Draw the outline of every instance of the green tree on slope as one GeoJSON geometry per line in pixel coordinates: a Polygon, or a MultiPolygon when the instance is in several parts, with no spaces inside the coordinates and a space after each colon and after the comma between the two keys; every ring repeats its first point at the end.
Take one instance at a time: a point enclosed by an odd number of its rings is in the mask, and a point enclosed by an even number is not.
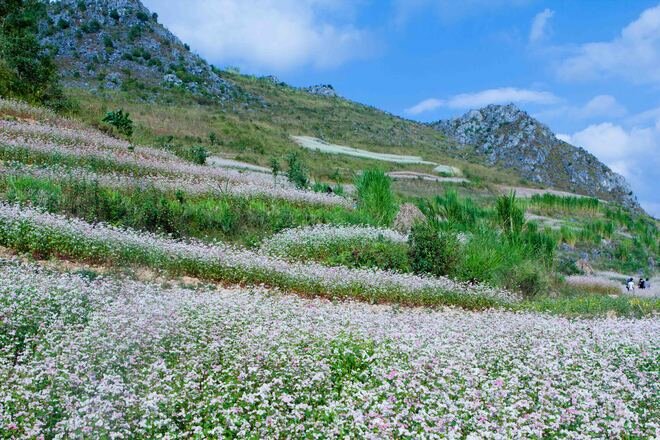
{"type": "Polygon", "coordinates": [[[45,16],[47,5],[45,1],[39,0],[0,0],[0,93],[3,97],[16,98],[57,108],[63,107],[66,101],[58,82],[57,68],[53,60],[51,53],[40,45],[37,35],[39,20],[45,16]]]}

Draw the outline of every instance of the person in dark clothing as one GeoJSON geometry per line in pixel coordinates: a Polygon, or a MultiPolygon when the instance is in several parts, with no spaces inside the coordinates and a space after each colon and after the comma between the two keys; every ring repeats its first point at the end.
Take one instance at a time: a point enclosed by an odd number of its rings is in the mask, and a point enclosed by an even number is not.
{"type": "Polygon", "coordinates": [[[644,289],[646,288],[645,284],[645,280],[642,278],[640,278],[638,284],[638,288],[640,289],[644,289]]]}

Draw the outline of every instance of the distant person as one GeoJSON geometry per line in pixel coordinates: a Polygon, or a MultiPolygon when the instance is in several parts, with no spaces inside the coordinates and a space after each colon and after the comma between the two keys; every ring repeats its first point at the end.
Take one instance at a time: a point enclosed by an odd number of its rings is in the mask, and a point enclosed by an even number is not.
{"type": "Polygon", "coordinates": [[[648,277],[647,279],[646,277],[645,288],[650,289],[651,287],[650,281],[648,277]]]}
{"type": "Polygon", "coordinates": [[[638,288],[641,289],[645,289],[645,282],[644,278],[640,278],[638,284],[638,288]]]}
{"type": "Polygon", "coordinates": [[[634,291],[635,285],[634,281],[632,277],[630,277],[627,282],[626,287],[628,291],[634,291]]]}

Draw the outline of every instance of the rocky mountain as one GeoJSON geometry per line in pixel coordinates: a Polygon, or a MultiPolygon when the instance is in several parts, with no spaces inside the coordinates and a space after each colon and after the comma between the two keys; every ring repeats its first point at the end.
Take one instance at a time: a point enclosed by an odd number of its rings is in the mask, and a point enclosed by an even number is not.
{"type": "Polygon", "coordinates": [[[491,105],[477,110],[473,110],[458,118],[436,122],[431,125],[455,141],[462,149],[473,149],[484,157],[487,164],[496,165],[515,170],[525,179],[549,187],[566,190],[607,200],[617,201],[628,207],[639,209],[638,203],[625,179],[613,171],[584,149],[571,145],[561,140],[546,126],[512,104],[507,105],[491,105]]]}
{"type": "Polygon", "coordinates": [[[150,11],[138,0],[61,0],[50,3],[48,20],[40,25],[41,40],[44,45],[54,48],[65,85],[77,87],[116,89],[129,82],[142,87],[157,87],[180,88],[198,95],[204,95],[222,101],[241,95],[241,90],[235,85],[221,78],[218,71],[197,55],[191,52],[190,48],[158,22],[158,15],[150,11]]]}

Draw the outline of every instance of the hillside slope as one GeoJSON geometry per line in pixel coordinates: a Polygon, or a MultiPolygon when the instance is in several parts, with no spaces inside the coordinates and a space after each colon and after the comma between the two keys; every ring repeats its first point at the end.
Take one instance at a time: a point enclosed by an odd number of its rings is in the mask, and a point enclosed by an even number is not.
{"type": "Polygon", "coordinates": [[[626,182],[585,151],[561,142],[544,126],[514,107],[489,107],[466,117],[429,126],[392,115],[375,108],[344,99],[329,85],[298,88],[287,85],[273,76],[257,77],[219,69],[209,64],[158,22],[158,17],[138,0],[101,0],[87,1],[64,0],[50,4],[49,19],[41,25],[41,41],[56,50],[56,60],[61,69],[63,82],[81,105],[80,118],[96,124],[108,110],[121,107],[130,112],[137,126],[134,141],[176,150],[202,144],[213,154],[265,166],[275,159],[281,160],[293,151],[300,153],[314,175],[323,179],[333,178],[351,179],[355,172],[370,167],[380,167],[390,171],[407,170],[427,173],[432,171],[430,166],[391,164],[365,159],[326,155],[303,150],[292,141],[291,136],[311,136],[332,143],[376,152],[422,156],[425,160],[460,168],[472,182],[519,184],[526,182],[621,202],[630,207],[638,207],[626,182]]]}
{"type": "Polygon", "coordinates": [[[512,104],[507,105],[491,105],[477,110],[473,110],[458,118],[436,122],[432,126],[456,141],[463,149],[472,149],[483,156],[487,164],[514,169],[525,179],[542,185],[618,202],[630,208],[639,209],[638,203],[625,179],[602,163],[594,156],[583,149],[569,144],[561,140],[546,126],[512,104]]]}

